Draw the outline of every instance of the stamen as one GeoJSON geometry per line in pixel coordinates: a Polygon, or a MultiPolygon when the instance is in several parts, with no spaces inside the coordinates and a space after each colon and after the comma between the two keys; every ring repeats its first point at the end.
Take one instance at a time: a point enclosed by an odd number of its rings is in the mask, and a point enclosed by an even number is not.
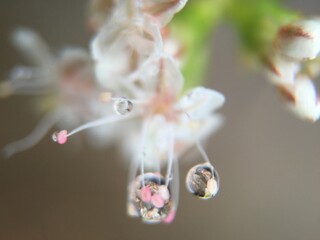
{"type": "Polygon", "coordinates": [[[173,174],[172,185],[171,189],[172,189],[171,193],[172,203],[173,204],[172,208],[167,216],[162,222],[165,224],[169,224],[174,220],[176,213],[176,209],[178,208],[179,200],[179,168],[177,159],[174,159],[173,164],[173,174]]]}
{"type": "Polygon", "coordinates": [[[22,139],[9,144],[4,147],[3,150],[4,155],[8,158],[17,153],[26,150],[30,148],[39,142],[52,126],[62,117],[62,113],[60,109],[58,109],[46,115],[39,123],[36,127],[29,135],[22,139]]]}
{"type": "Polygon", "coordinates": [[[140,163],[138,159],[139,158],[134,157],[131,162],[129,169],[128,179],[127,200],[127,211],[128,215],[134,217],[138,217],[139,215],[135,207],[132,203],[131,201],[134,196],[133,197],[135,190],[135,181],[139,167],[140,163]]]}
{"type": "Polygon", "coordinates": [[[168,186],[171,179],[172,173],[172,167],[174,156],[174,129],[172,125],[171,126],[171,134],[170,138],[168,142],[168,163],[166,179],[166,186],[168,186]]]}
{"type": "Polygon", "coordinates": [[[65,130],[61,130],[63,131],[53,133],[52,137],[53,141],[58,143],[59,144],[65,144],[67,141],[67,131],[65,130]]]}
{"type": "Polygon", "coordinates": [[[139,155],[140,161],[140,173],[142,176],[142,184],[145,185],[144,178],[144,163],[146,154],[145,151],[145,147],[147,135],[147,132],[149,128],[149,119],[148,119],[144,121],[142,130],[140,148],[141,148],[140,157],[139,155]]]}
{"type": "MultiPolygon", "coordinates": [[[[209,158],[202,145],[199,139],[196,136],[195,141],[195,143],[198,150],[202,156],[204,160],[210,164],[211,165],[212,165],[210,160],[209,159],[209,158]]],[[[185,113],[186,115],[189,119],[191,122],[191,118],[190,115],[186,112],[185,113]]]]}
{"type": "Polygon", "coordinates": [[[49,91],[48,87],[49,83],[48,78],[46,81],[46,77],[41,74],[36,70],[26,67],[17,67],[12,70],[12,72],[9,76],[8,80],[0,83],[0,97],[6,97],[12,94],[30,95],[37,94],[41,94],[45,93],[49,91]]]}
{"type": "Polygon", "coordinates": [[[196,143],[196,146],[201,155],[202,155],[203,159],[211,165],[212,165],[207,154],[204,149],[198,138],[195,139],[196,143]]]}
{"type": "Polygon", "coordinates": [[[179,167],[178,160],[176,159],[174,159],[173,164],[173,176],[174,176],[172,181],[173,185],[172,186],[172,190],[173,206],[177,209],[179,201],[180,182],[179,179],[179,167]]]}
{"type": "Polygon", "coordinates": [[[142,180],[143,186],[145,186],[144,175],[144,160],[145,154],[143,151],[143,157],[141,159],[140,168],[140,172],[142,176],[142,180]]]}
{"type": "Polygon", "coordinates": [[[133,114],[125,116],[121,116],[115,115],[109,116],[96,120],[89,122],[78,127],[71,131],[67,134],[67,137],[69,137],[74,134],[84,130],[87,129],[100,126],[107,124],[113,123],[130,119],[138,116],[139,114],[137,113],[135,114],[133,114]]]}

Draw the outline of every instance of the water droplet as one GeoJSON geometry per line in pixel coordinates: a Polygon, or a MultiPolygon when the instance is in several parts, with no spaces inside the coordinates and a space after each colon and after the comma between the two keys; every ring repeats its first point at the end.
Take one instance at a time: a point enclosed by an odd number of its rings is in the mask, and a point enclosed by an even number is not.
{"type": "Polygon", "coordinates": [[[207,163],[203,163],[205,164],[200,164],[196,165],[190,169],[187,175],[186,180],[186,185],[189,192],[200,198],[205,199],[209,199],[214,197],[217,193],[219,189],[219,177],[217,172],[212,165],[211,165],[207,163]]]}
{"type": "Polygon", "coordinates": [[[140,218],[146,223],[159,223],[164,221],[172,211],[173,207],[173,204],[171,199],[170,190],[165,184],[165,179],[160,174],[156,173],[145,173],[143,176],[141,175],[136,178],[130,185],[129,197],[128,208],[129,206],[128,213],[132,216],[136,216],[132,213],[138,213],[140,218]],[[166,196],[168,192],[169,197],[166,196]],[[166,190],[165,192],[164,187],[166,190]]]}
{"type": "Polygon", "coordinates": [[[133,105],[131,101],[124,97],[120,97],[122,98],[117,98],[114,103],[114,110],[117,114],[122,115],[124,115],[132,111],[133,105]]]}

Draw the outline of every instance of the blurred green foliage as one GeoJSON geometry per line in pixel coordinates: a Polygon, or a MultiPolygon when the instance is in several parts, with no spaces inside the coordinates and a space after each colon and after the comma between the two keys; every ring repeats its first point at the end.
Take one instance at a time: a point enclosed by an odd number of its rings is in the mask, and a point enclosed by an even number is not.
{"type": "Polygon", "coordinates": [[[173,21],[169,25],[171,34],[178,39],[187,51],[184,52],[183,73],[185,77],[185,90],[200,84],[204,80],[206,68],[210,63],[208,62],[210,50],[209,49],[210,38],[215,28],[219,23],[224,22],[228,23],[235,32],[241,45],[241,47],[248,55],[256,60],[260,61],[270,49],[273,39],[279,26],[290,22],[300,17],[297,13],[284,7],[281,0],[189,0],[185,8],[174,17],[173,21]]]}

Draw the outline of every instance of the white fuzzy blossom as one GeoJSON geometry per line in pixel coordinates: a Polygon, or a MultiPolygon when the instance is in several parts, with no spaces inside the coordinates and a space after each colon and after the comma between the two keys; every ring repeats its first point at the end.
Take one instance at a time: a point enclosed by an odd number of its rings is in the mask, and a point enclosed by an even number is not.
{"type": "MultiPolygon", "coordinates": [[[[215,112],[224,104],[225,97],[217,91],[199,86],[184,92],[184,80],[179,65],[179,43],[175,42],[173,47],[163,43],[165,37],[162,31],[176,13],[184,7],[186,0],[148,0],[112,1],[112,5],[103,5],[103,0],[95,0],[91,20],[97,32],[91,43],[91,56],[82,51],[68,49],[58,58],[52,56],[40,37],[30,31],[19,32],[19,45],[36,64],[35,74],[46,80],[41,86],[46,90],[53,91],[56,100],[54,109],[55,121],[49,116],[50,121],[44,120],[44,126],[40,126],[41,134],[32,137],[33,143],[29,138],[22,141],[26,145],[34,144],[57,119],[68,120],[73,123],[77,120],[92,120],[70,131],[64,130],[53,133],[53,140],[62,145],[74,134],[83,130],[90,129],[91,136],[97,136],[99,140],[94,142],[105,142],[116,141],[127,155],[132,158],[129,176],[127,209],[130,216],[139,217],[146,223],[170,223],[174,218],[178,204],[179,180],[177,162],[191,147],[196,146],[201,155],[202,163],[195,166],[188,175],[187,182],[192,194],[205,199],[214,197],[219,188],[219,178],[200,142],[220,128],[223,118],[215,112]],[[106,6],[109,13],[104,15],[100,8],[95,6],[106,6]]],[[[27,90],[19,85],[21,81],[15,77],[13,81],[5,82],[2,88],[2,94],[27,90]]],[[[20,141],[10,145],[5,149],[13,151],[22,150],[20,141]]],[[[39,86],[37,81],[30,89],[39,86]]],[[[32,79],[36,79],[34,74],[32,68],[32,79]]],[[[62,121],[66,126],[69,121],[62,121]]]]}
{"type": "Polygon", "coordinates": [[[300,20],[294,23],[283,26],[280,28],[275,39],[273,55],[269,57],[268,68],[268,76],[271,82],[276,86],[284,100],[288,108],[299,117],[313,122],[318,120],[320,116],[320,105],[318,95],[312,79],[318,77],[320,70],[319,58],[320,48],[320,18],[313,18],[311,19],[300,20]]]}
{"type": "MultiPolygon", "coordinates": [[[[100,92],[95,82],[93,64],[89,53],[82,49],[78,48],[67,48],[60,52],[59,56],[54,56],[47,45],[39,35],[30,29],[20,28],[14,32],[12,39],[14,44],[24,55],[31,62],[32,66],[22,66],[14,68],[6,81],[1,82],[0,89],[0,96],[5,97],[16,94],[31,95],[38,97],[41,104],[38,104],[40,113],[45,115],[38,125],[29,135],[22,139],[12,143],[4,147],[4,154],[8,157],[16,153],[27,149],[39,142],[42,138],[54,124],[59,124],[59,126],[67,126],[71,127],[93,119],[99,117],[108,110],[101,110],[101,103],[96,95],[100,92]]],[[[88,136],[91,137],[96,130],[88,131],[88,136]]]]}

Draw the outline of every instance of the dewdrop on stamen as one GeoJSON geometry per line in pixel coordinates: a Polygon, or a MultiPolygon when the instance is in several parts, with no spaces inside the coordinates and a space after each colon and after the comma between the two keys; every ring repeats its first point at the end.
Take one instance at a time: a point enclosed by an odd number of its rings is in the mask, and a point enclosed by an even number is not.
{"type": "Polygon", "coordinates": [[[133,107],[133,103],[131,101],[124,97],[119,97],[121,98],[116,98],[114,103],[113,106],[115,112],[120,115],[124,115],[132,111],[133,107]]]}
{"type": "MultiPolygon", "coordinates": [[[[108,102],[112,100],[115,101],[114,104],[114,108],[118,115],[123,115],[121,116],[113,115],[109,116],[86,123],[80,126],[69,132],[66,130],[58,131],[53,133],[52,136],[52,140],[57,143],[60,144],[65,144],[67,141],[68,137],[76,133],[84,130],[90,128],[96,127],[110,123],[114,123],[128,118],[129,117],[127,116],[122,116],[124,115],[132,110],[133,106],[133,104],[131,101],[124,97],[118,98],[112,98],[112,93],[106,92],[102,94],[104,94],[105,99],[108,102]]],[[[129,118],[137,116],[135,115],[130,115],[129,118]]]]}
{"type": "MultiPolygon", "coordinates": [[[[186,179],[186,186],[188,191],[194,195],[202,199],[209,199],[215,197],[219,189],[220,181],[218,173],[213,166],[210,161],[203,147],[198,139],[196,139],[195,145],[205,161],[204,163],[193,166],[188,172],[186,179]]],[[[191,120],[190,115],[185,111],[186,116],[191,120]]]]}
{"type": "Polygon", "coordinates": [[[188,173],[186,178],[186,182],[187,190],[194,195],[202,199],[209,199],[214,197],[217,193],[219,189],[219,177],[216,171],[213,167],[213,166],[208,163],[203,163],[205,164],[199,164],[191,168],[188,173]]]}

